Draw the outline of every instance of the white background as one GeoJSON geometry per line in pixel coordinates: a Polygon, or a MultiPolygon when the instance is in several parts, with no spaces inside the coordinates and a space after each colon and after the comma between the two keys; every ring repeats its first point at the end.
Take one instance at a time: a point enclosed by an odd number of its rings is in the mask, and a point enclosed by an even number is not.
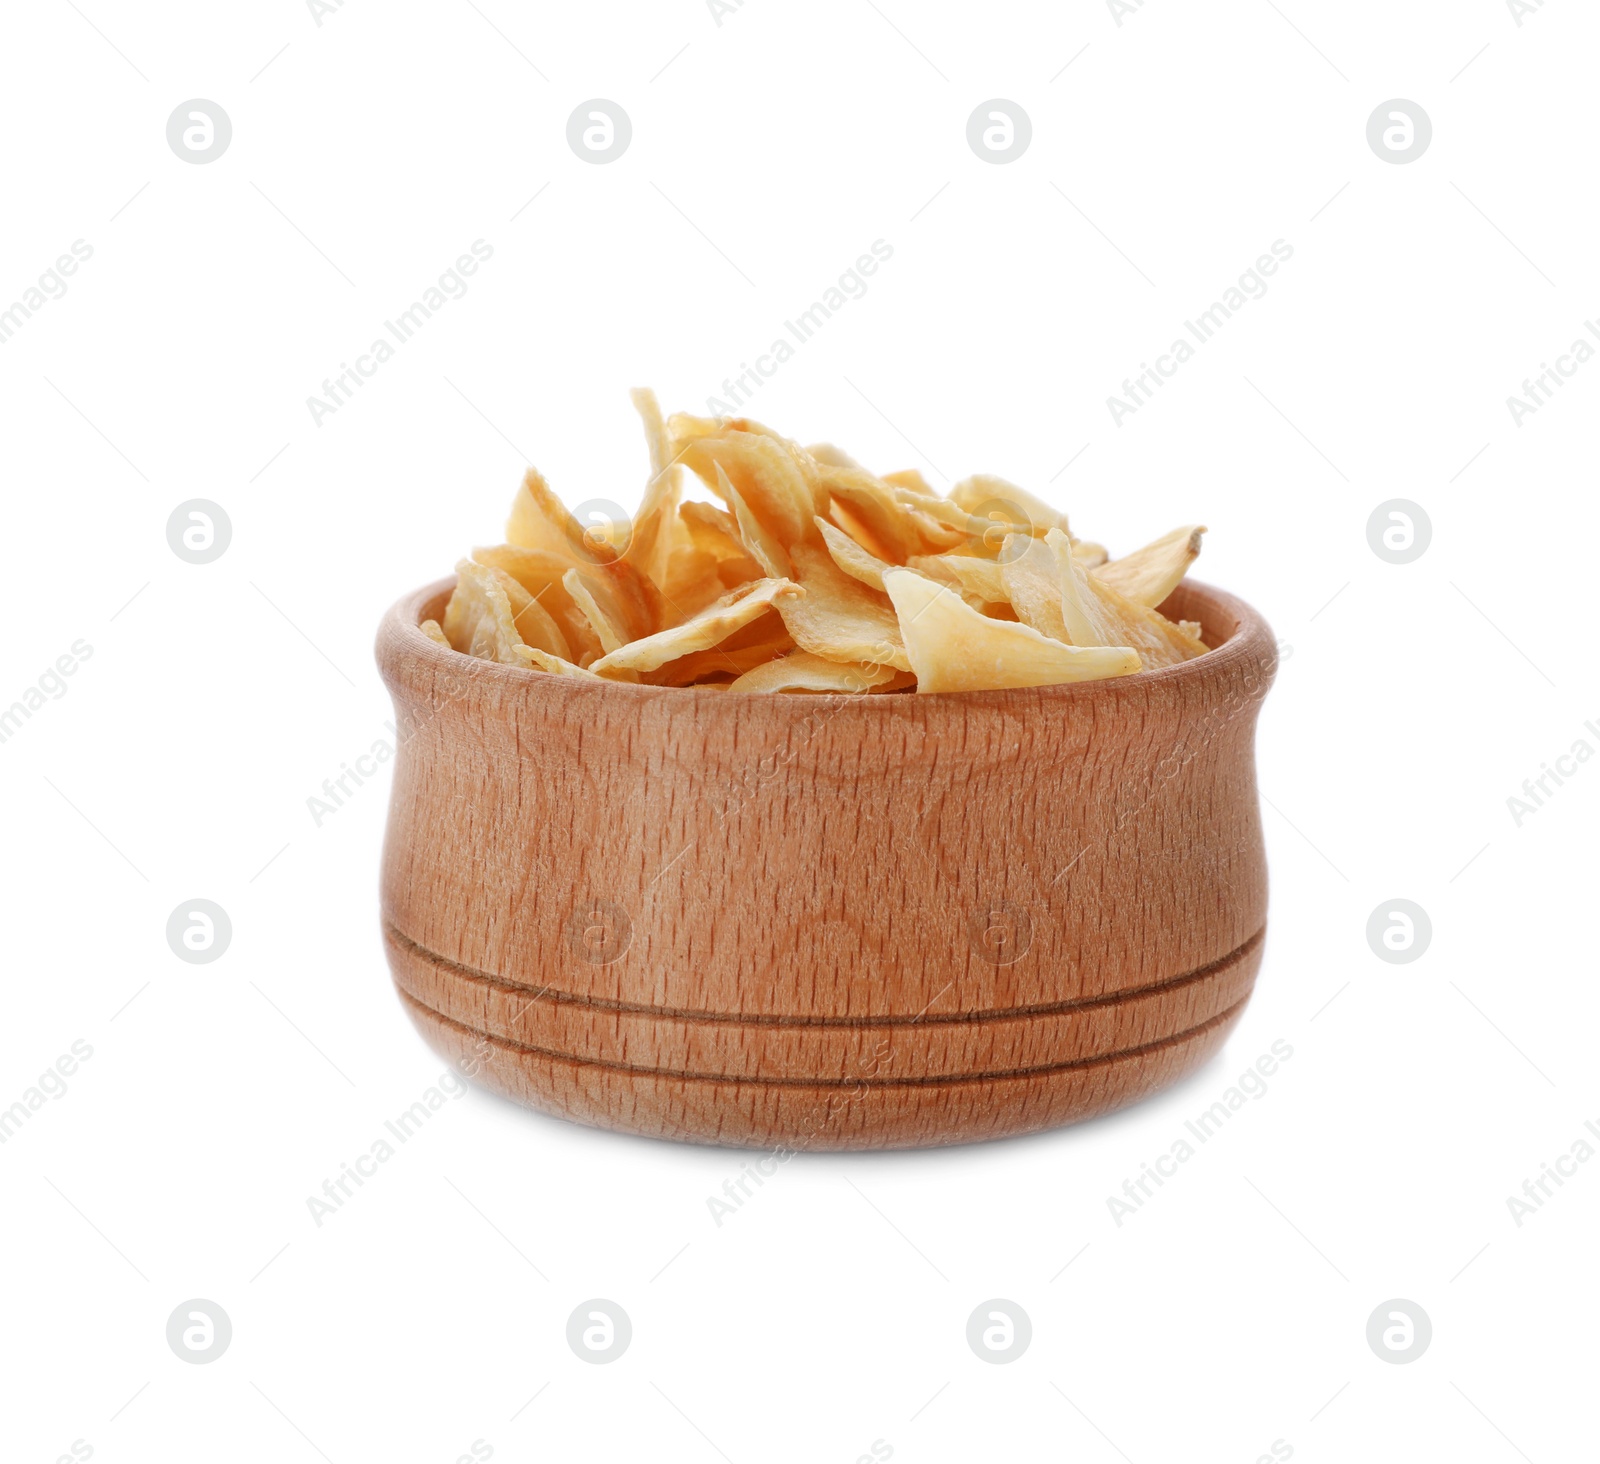
{"type": "Polygon", "coordinates": [[[1118,24],[1103,3],[914,6],[903,0],[750,1],[718,25],[699,0],[551,7],[349,2],[318,25],[303,4],[57,2],[8,16],[1,306],[82,238],[94,256],[2,346],[8,627],[0,642],[0,706],[20,697],[79,638],[93,653],[0,750],[7,954],[0,1107],[82,1039],[94,1056],[1,1147],[0,1454],[47,1462],[81,1444],[103,1460],[454,1461],[479,1440],[499,1458],[854,1461],[878,1440],[900,1460],[1253,1461],[1281,1442],[1302,1460],[1562,1460],[1592,1449],[1600,1163],[1586,1163],[1520,1228],[1506,1202],[1596,1122],[1593,762],[1517,826],[1506,800],[1600,720],[1593,646],[1595,362],[1518,427],[1505,402],[1597,316],[1592,8],[1553,0],[1518,24],[1503,2],[1145,4],[1118,24]],[[1259,729],[1273,909],[1258,993],[1222,1055],[1182,1086],[1121,1115],[1044,1136],[948,1152],[798,1158],[718,1229],[705,1203],[748,1155],[610,1136],[532,1115],[476,1091],[452,1103],[320,1229],[305,1202],[440,1074],[390,990],[375,915],[383,781],[316,827],[305,801],[383,733],[390,711],[369,651],[383,609],[498,532],[525,459],[567,496],[636,502],[646,458],[626,389],[652,383],[667,408],[697,409],[878,238],[894,257],[760,392],[749,411],[804,441],[831,438],[879,470],[917,465],[936,483],[993,470],[1071,509],[1077,530],[1122,552],[1183,521],[1210,524],[1200,577],[1245,595],[1291,648],[1259,729]],[[1105,399],[1280,238],[1294,257],[1150,403],[1117,427],[1105,399]],[[305,400],[478,238],[494,257],[341,411],[315,425],[305,400]],[[1120,1227],[1106,1202],[1277,1039],[1295,1054],[1229,1127],[1120,1227]],[[627,1355],[592,1368],[566,1347],[566,1316],[590,1296],[619,1302],[634,1323],[627,1355]],[[200,896],[230,912],[233,944],[214,965],[181,964],[163,936],[170,910],[200,896]],[[986,1297],[1014,1299],[1033,1319],[1028,1353],[992,1367],[967,1348],[966,1317],[986,1297]],[[164,537],[173,506],[199,496],[225,506],[234,541],[213,565],[180,562],[164,537]],[[1381,963],[1364,938],[1370,911],[1399,896],[1430,912],[1433,944],[1413,965],[1381,963]],[[234,1341],[216,1363],[186,1365],[164,1340],[173,1307],[198,1296],[227,1310],[234,1341]],[[1368,514],[1396,496],[1424,506],[1434,539],[1420,560],[1395,567],[1367,547],[1368,514]],[[1435,129],[1424,157],[1394,166],[1367,145],[1367,116],[1391,97],[1419,103],[1435,129]],[[603,167],[568,149],[566,117],[592,96],[628,110],[632,147],[603,167]],[[990,97],[1027,109],[1033,144],[1004,167],[968,149],[967,116],[990,97]],[[1432,1317],[1428,1353],[1396,1367],[1367,1346],[1368,1314],[1398,1296],[1432,1317]],[[165,122],[190,97],[228,111],[232,146],[204,167],[174,156],[165,122]]]}

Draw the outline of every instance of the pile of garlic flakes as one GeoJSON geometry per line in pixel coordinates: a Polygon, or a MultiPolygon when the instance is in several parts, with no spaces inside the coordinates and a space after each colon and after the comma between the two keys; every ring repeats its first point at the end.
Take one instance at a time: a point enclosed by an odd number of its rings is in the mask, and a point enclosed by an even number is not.
{"type": "Polygon", "coordinates": [[[1065,516],[1004,480],[979,474],[938,495],[915,470],[876,476],[830,445],[802,448],[752,420],[662,417],[652,392],[632,394],[646,427],[652,473],[635,517],[585,506],[581,523],[531,468],[516,496],[503,543],[462,560],[442,624],[424,621],[423,632],[459,652],[549,674],[656,685],[750,692],[951,692],[1044,685],[1121,676],[1190,659],[1206,652],[1197,623],[1168,620],[1157,611],[1199,552],[1203,526],[1185,526],[1118,560],[1071,534],[1065,516]],[[687,473],[696,476],[722,505],[682,497],[687,473]]]}

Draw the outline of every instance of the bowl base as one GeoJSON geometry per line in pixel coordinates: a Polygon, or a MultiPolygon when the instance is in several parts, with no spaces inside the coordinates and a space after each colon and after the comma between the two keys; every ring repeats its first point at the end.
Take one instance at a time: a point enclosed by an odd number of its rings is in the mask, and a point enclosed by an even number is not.
{"type": "Polygon", "coordinates": [[[401,990],[402,1003],[428,1045],[490,1089],[531,1109],[586,1125],[644,1136],[731,1147],[793,1151],[864,1150],[937,1146],[995,1139],[1045,1130],[1123,1108],[1188,1075],[1218,1050],[1245,1008],[1249,995],[1188,1031],[1121,1052],[1002,1075],[825,1082],[688,1076],[571,1058],[489,1035],[442,1015],[401,990]]]}

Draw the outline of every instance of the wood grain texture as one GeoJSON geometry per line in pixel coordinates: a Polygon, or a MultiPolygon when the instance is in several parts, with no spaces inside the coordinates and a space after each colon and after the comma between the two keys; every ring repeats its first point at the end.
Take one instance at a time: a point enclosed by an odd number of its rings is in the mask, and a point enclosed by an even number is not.
{"type": "Polygon", "coordinates": [[[724,1144],[856,1149],[957,1142],[1049,1127],[1126,1104],[1178,1078],[1215,1050],[1247,1000],[1261,957],[1267,894],[1253,757],[1254,720],[1277,663],[1271,632],[1242,601],[1200,585],[1182,585],[1163,611],[1202,623],[1210,654],[1179,666],[1099,683],[955,695],[777,696],[594,683],[473,660],[433,643],[417,628],[449,595],[448,580],[405,597],[382,622],[377,657],[396,704],[399,739],[381,889],[386,950],[407,1009],[428,1041],[453,1057],[476,1053],[479,1080],[531,1106],[602,1127],[724,1144]]]}

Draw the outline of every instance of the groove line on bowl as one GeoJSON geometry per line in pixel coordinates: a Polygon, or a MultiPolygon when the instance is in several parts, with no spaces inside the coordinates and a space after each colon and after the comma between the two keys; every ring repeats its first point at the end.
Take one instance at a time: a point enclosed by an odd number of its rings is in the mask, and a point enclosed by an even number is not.
{"type": "Polygon", "coordinates": [[[740,1084],[767,1087],[890,1088],[947,1086],[951,1084],[1029,1078],[1091,1068],[1157,1052],[1190,1040],[1236,1017],[1250,999],[1248,993],[1228,1008],[1192,1028],[1151,1042],[1090,1057],[1015,1069],[983,1070],[966,1073],[875,1080],[849,1077],[772,1078],[759,1076],[683,1071],[581,1057],[496,1036],[455,1020],[397,987],[401,1000],[446,1026],[507,1051],[593,1068],[677,1081],[740,1084]]]}
{"type": "Polygon", "coordinates": [[[1084,1011],[1119,1004],[1128,1000],[1175,991],[1214,976],[1250,956],[1265,939],[1265,924],[1230,953],[1181,975],[1150,984],[1091,997],[1019,1007],[909,1016],[892,1014],[851,1017],[813,1017],[776,1014],[739,1014],[649,1005],[581,995],[511,981],[448,958],[412,939],[385,917],[382,930],[398,947],[466,979],[513,993],[532,994],[534,1000],[682,1021],[780,1027],[827,1027],[854,1028],[982,1023],[1084,1011]]]}

